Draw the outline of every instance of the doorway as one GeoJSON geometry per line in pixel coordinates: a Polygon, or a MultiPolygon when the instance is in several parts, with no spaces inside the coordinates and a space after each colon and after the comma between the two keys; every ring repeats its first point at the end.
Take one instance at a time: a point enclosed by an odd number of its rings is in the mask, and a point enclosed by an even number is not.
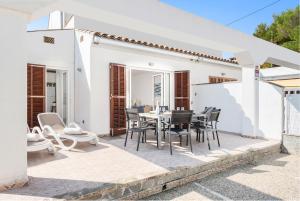
{"type": "Polygon", "coordinates": [[[32,128],[39,125],[37,118],[38,113],[51,112],[55,112],[60,114],[66,124],[68,121],[68,72],[64,70],[50,69],[43,65],[32,64],[28,64],[27,67],[27,123],[30,128],[32,128]]]}

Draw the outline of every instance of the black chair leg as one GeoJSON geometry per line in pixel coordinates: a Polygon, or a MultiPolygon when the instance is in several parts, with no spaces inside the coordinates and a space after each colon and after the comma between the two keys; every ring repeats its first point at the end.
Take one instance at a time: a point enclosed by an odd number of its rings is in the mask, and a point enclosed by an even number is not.
{"type": "Polygon", "coordinates": [[[218,132],[216,130],[216,135],[218,143],[219,148],[220,147],[219,136],[218,137],[218,132]]]}
{"type": "Polygon", "coordinates": [[[147,134],[145,130],[145,134],[143,135],[145,135],[144,140],[145,143],[147,143],[147,134]]]}
{"type": "Polygon", "coordinates": [[[189,135],[187,135],[186,138],[186,146],[188,146],[189,140],[189,135]]]}
{"type": "Polygon", "coordinates": [[[172,139],[170,134],[169,137],[169,141],[170,151],[171,156],[172,154],[172,139]]]}
{"type": "Polygon", "coordinates": [[[127,128],[125,141],[124,143],[124,147],[126,147],[128,135],[128,131],[129,132],[127,128]]]}
{"type": "Polygon", "coordinates": [[[159,148],[158,143],[158,135],[156,135],[157,147],[158,148],[159,148]]]}
{"type": "Polygon", "coordinates": [[[131,133],[131,140],[133,136],[133,130],[131,133]]]}
{"type": "Polygon", "coordinates": [[[202,131],[202,143],[204,143],[204,137],[205,133],[206,132],[202,131]]]}
{"type": "Polygon", "coordinates": [[[213,130],[212,132],[213,136],[213,140],[215,140],[215,134],[213,130]]]}
{"type": "Polygon", "coordinates": [[[140,140],[141,132],[138,132],[138,137],[137,148],[137,152],[139,149],[140,140]]]}
{"type": "Polygon", "coordinates": [[[143,143],[146,143],[146,133],[147,132],[143,131],[143,135],[142,140],[143,143]]]}
{"type": "Polygon", "coordinates": [[[189,134],[189,140],[191,152],[193,153],[192,142],[191,138],[191,134],[189,134]]]}
{"type": "Polygon", "coordinates": [[[211,149],[210,145],[208,132],[206,131],[207,138],[208,144],[209,151],[211,149]]]}
{"type": "Polygon", "coordinates": [[[181,135],[179,136],[180,140],[180,146],[182,146],[182,136],[181,135]]]}

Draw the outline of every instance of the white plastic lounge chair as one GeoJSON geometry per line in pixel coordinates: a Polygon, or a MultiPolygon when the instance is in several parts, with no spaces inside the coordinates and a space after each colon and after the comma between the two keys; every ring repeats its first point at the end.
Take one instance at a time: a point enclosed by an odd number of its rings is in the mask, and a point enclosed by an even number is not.
{"type": "MultiPolygon", "coordinates": [[[[75,147],[78,142],[90,142],[90,143],[95,145],[99,144],[99,141],[97,135],[93,133],[84,131],[80,134],[73,135],[71,134],[65,134],[64,129],[67,128],[59,114],[55,113],[41,113],[37,116],[41,129],[42,127],[43,133],[45,136],[49,136],[54,138],[62,149],[66,150],[70,150],[75,147]],[[73,141],[72,145],[68,146],[65,146],[63,142],[64,139],[67,139],[73,141]]],[[[71,128],[77,127],[77,123],[70,123],[68,127],[71,128]]]]}
{"type": "Polygon", "coordinates": [[[34,127],[31,132],[27,124],[27,135],[33,135],[33,134],[37,135],[38,139],[34,141],[30,140],[27,139],[27,152],[34,152],[43,150],[47,149],[51,154],[55,154],[56,150],[54,146],[50,140],[45,138],[42,133],[42,132],[39,127],[34,127]]]}

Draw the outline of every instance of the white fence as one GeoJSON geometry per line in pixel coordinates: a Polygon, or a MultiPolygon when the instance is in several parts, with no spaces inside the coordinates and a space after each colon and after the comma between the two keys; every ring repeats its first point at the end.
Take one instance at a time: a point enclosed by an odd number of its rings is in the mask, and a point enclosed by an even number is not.
{"type": "MultiPolygon", "coordinates": [[[[242,83],[223,83],[219,84],[192,85],[192,109],[196,112],[201,112],[207,105],[221,109],[219,128],[221,130],[236,133],[242,133],[243,119],[245,114],[244,113],[242,105],[242,83]]],[[[275,86],[264,82],[259,82],[259,129],[258,133],[259,137],[270,139],[281,139],[281,136],[283,128],[283,107],[282,92],[281,88],[275,86]]]]}
{"type": "Polygon", "coordinates": [[[192,102],[192,108],[195,112],[199,112],[203,111],[206,106],[210,106],[222,109],[221,110],[219,128],[220,130],[237,133],[241,133],[243,112],[241,105],[241,90],[242,88],[241,83],[226,83],[222,84],[216,84],[194,85],[192,87],[192,96],[191,94],[192,102]]]}
{"type": "Polygon", "coordinates": [[[268,139],[276,139],[280,140],[282,136],[283,128],[283,89],[274,85],[261,81],[259,84],[259,136],[268,139]]]}
{"type": "Polygon", "coordinates": [[[300,94],[292,94],[289,92],[286,97],[285,100],[285,128],[286,134],[288,134],[300,136],[300,94]]]}

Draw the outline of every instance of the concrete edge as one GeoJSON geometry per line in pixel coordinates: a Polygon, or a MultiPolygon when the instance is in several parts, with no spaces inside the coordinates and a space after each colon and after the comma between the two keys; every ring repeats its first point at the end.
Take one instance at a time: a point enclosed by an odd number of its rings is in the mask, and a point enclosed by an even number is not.
{"type": "Polygon", "coordinates": [[[174,188],[206,177],[210,175],[218,173],[232,167],[247,164],[256,164],[260,160],[264,158],[280,152],[280,142],[263,148],[249,149],[243,153],[226,156],[218,160],[192,167],[179,167],[169,172],[153,176],[124,184],[105,184],[100,187],[92,189],[83,189],[80,191],[72,192],[54,197],[57,198],[71,200],[79,199],[84,200],[100,199],[111,200],[115,199],[122,200],[135,200],[140,199],[174,188]]]}
{"type": "Polygon", "coordinates": [[[0,193],[5,191],[17,188],[20,188],[26,185],[27,183],[28,185],[28,177],[24,179],[20,179],[16,180],[13,182],[6,184],[1,184],[0,187],[0,193]]]}

